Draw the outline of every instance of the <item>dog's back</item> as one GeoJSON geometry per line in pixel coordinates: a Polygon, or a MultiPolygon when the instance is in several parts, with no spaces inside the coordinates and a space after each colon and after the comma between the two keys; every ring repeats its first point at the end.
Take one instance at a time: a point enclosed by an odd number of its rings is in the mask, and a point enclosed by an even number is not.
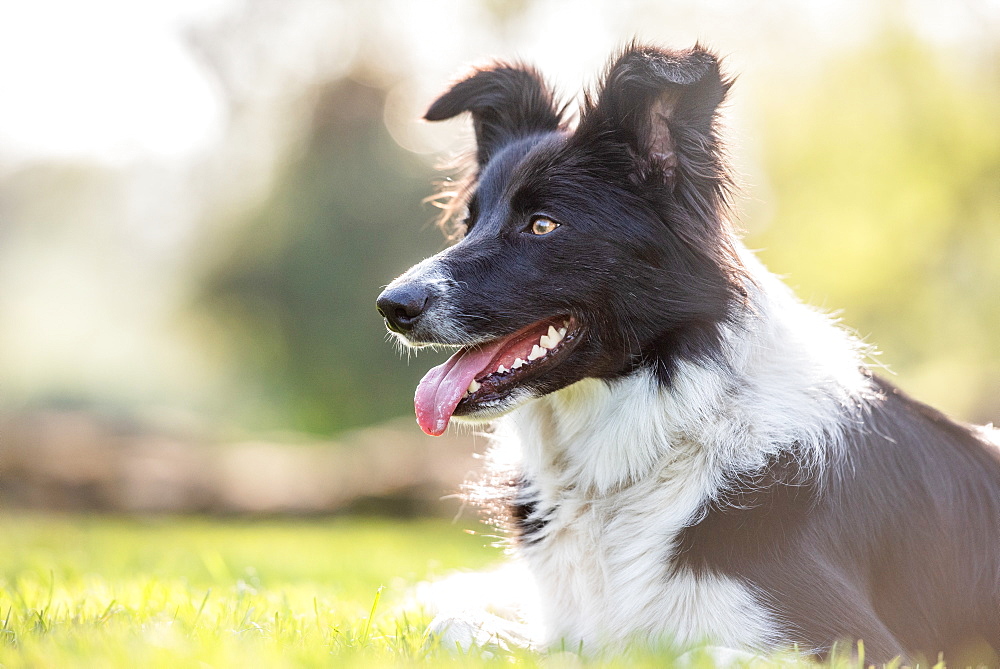
{"type": "Polygon", "coordinates": [[[786,622],[783,635],[806,647],[825,648],[830,640],[863,639],[871,657],[886,659],[899,654],[920,654],[934,662],[941,651],[949,658],[967,658],[980,651],[984,642],[1000,649],[1000,562],[996,543],[1000,526],[1000,471],[996,446],[984,443],[985,432],[954,423],[936,411],[908,397],[886,381],[874,379],[875,392],[863,408],[863,421],[845,427],[839,459],[819,475],[803,470],[791,457],[777,458],[760,477],[732,480],[721,503],[710,504],[704,517],[681,533],[678,560],[696,569],[745,579],[770,596],[777,617],[786,622]]]}

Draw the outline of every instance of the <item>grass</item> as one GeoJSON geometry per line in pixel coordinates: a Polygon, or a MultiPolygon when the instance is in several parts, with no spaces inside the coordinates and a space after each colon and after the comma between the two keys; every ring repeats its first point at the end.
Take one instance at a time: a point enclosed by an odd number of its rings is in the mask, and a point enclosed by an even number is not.
{"type": "Polygon", "coordinates": [[[412,584],[461,567],[480,568],[501,557],[488,538],[462,533],[461,527],[442,521],[395,522],[358,520],[245,522],[180,519],[152,521],[83,517],[18,516],[0,519],[0,667],[329,666],[334,658],[339,666],[404,663],[424,657],[423,629],[428,620],[418,612],[397,613],[412,584]]]}
{"type": "MultiPolygon", "coordinates": [[[[424,634],[429,617],[403,605],[414,583],[462,568],[482,568],[502,558],[487,536],[462,532],[462,526],[442,521],[395,522],[348,519],[317,521],[225,521],[201,519],[163,519],[151,521],[101,517],[17,515],[0,518],[0,667],[231,667],[508,666],[512,663],[556,669],[583,666],[573,653],[532,654],[525,652],[509,657],[492,657],[476,652],[462,656],[428,644],[424,634]]],[[[674,656],[665,650],[587,663],[603,666],[671,666],[674,656]]],[[[799,662],[774,660],[754,666],[802,666],[799,662]]],[[[711,661],[696,658],[688,667],[712,667],[711,661]]]]}

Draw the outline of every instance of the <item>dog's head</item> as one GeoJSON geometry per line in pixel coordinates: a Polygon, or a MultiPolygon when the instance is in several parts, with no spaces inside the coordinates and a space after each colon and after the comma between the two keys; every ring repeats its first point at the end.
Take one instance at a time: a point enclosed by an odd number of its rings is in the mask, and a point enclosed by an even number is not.
{"type": "Polygon", "coordinates": [[[477,141],[475,175],[465,203],[464,235],[454,246],[420,263],[392,282],[377,301],[388,327],[408,346],[437,345],[460,347],[446,363],[429,371],[416,390],[415,404],[419,425],[430,434],[442,434],[452,415],[478,420],[497,416],[530,399],[551,393],[585,378],[612,379],[648,365],[668,384],[677,360],[710,356],[718,342],[718,329],[741,290],[738,267],[723,214],[729,184],[716,134],[716,113],[728,87],[714,56],[700,47],[678,52],[632,45],[613,61],[597,93],[586,98],[575,130],[569,127],[541,77],[530,68],[500,64],[477,71],[452,87],[431,106],[425,117],[432,122],[471,112],[477,141]]]}

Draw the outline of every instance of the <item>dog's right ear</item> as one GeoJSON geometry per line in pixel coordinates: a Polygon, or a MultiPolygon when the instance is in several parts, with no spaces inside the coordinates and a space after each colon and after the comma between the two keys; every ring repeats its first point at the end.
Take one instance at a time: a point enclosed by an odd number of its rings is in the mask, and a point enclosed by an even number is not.
{"type": "Polygon", "coordinates": [[[472,114],[477,145],[477,162],[481,169],[500,147],[513,139],[537,133],[555,131],[561,124],[561,115],[555,104],[552,93],[535,69],[524,66],[497,64],[488,68],[480,69],[457,83],[431,105],[424,117],[428,121],[445,120],[467,111],[472,114]]]}

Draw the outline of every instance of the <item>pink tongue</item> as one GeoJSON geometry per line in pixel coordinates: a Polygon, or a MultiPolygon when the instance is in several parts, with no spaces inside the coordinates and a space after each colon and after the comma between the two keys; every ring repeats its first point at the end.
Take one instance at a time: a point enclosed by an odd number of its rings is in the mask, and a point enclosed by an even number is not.
{"type": "Polygon", "coordinates": [[[417,386],[414,402],[417,421],[422,430],[429,435],[438,436],[444,433],[455,409],[471,383],[502,347],[504,342],[500,341],[481,348],[464,348],[458,351],[444,363],[428,371],[417,386]]]}

